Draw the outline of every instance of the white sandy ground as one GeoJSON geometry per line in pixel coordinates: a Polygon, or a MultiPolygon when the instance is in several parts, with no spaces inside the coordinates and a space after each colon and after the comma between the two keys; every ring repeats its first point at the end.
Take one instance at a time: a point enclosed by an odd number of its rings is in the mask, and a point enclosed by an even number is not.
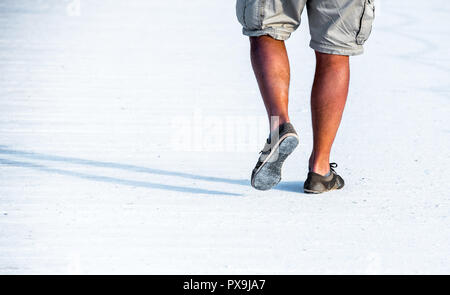
{"type": "Polygon", "coordinates": [[[292,65],[291,116],[302,142],[284,167],[283,180],[275,189],[267,192],[255,191],[249,184],[249,176],[267,135],[264,110],[249,62],[247,39],[242,36],[234,13],[234,1],[185,0],[159,1],[81,0],[78,10],[76,0],[1,0],[0,8],[0,274],[439,274],[450,274],[449,166],[450,60],[450,4],[444,0],[420,1],[378,1],[377,19],[364,55],[352,58],[352,79],[348,103],[332,156],[346,182],[344,190],[321,195],[307,195],[302,192],[312,140],[309,106],[309,95],[314,67],[313,51],[308,47],[309,37],[306,15],[300,28],[287,43],[292,65]]]}

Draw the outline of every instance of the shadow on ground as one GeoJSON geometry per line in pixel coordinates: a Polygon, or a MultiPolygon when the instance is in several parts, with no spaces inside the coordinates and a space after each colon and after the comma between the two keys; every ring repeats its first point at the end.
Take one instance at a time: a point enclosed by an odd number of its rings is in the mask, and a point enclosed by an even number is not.
{"type": "Polygon", "coordinates": [[[304,183],[304,181],[282,181],[273,189],[291,192],[300,193],[304,193],[303,187],[304,183]]]}
{"type": "MultiPolygon", "coordinates": [[[[21,151],[9,149],[7,147],[0,145],[0,154],[7,155],[11,155],[28,159],[70,163],[74,164],[108,168],[119,169],[133,172],[155,174],[180,177],[197,180],[246,186],[250,185],[249,179],[232,179],[219,177],[199,175],[190,173],[172,171],[119,163],[98,161],[89,160],[72,157],[65,157],[32,152],[21,151]]],[[[242,194],[230,193],[216,190],[200,189],[202,188],[179,186],[143,181],[139,181],[96,175],[48,167],[44,165],[27,162],[4,159],[0,159],[0,164],[5,165],[28,168],[56,174],[76,177],[93,181],[112,183],[131,186],[152,188],[169,190],[174,191],[201,194],[225,195],[234,196],[242,196],[242,194]]],[[[295,192],[303,192],[303,182],[282,182],[273,189],[284,191],[295,192]]]]}

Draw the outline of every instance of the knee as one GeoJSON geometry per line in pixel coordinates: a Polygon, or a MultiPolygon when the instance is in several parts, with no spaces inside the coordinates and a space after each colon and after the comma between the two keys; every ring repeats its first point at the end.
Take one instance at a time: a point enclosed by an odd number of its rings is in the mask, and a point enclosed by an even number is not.
{"type": "Polygon", "coordinates": [[[282,40],[278,40],[274,38],[269,35],[262,35],[260,36],[253,36],[249,37],[250,43],[252,46],[256,46],[264,44],[282,44],[285,42],[282,40]]]}
{"type": "Polygon", "coordinates": [[[348,67],[349,61],[349,56],[343,55],[331,54],[323,53],[316,51],[315,52],[316,58],[316,62],[318,67],[336,67],[340,68],[344,67],[344,68],[348,67]]]}

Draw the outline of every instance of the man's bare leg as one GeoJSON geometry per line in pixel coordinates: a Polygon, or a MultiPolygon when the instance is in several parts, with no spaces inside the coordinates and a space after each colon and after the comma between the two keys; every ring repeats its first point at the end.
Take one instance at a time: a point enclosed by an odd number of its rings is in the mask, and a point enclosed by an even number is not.
{"type": "Polygon", "coordinates": [[[327,54],[316,52],[316,69],[313,87],[312,86],[311,103],[312,122],[313,132],[313,148],[309,163],[311,171],[323,175],[327,174],[330,170],[330,151],[340,123],[347,98],[349,82],[349,56],[327,54]]]}
{"type": "Polygon", "coordinates": [[[270,126],[271,131],[277,128],[279,124],[289,122],[288,109],[288,102],[290,75],[290,69],[288,57],[284,42],[274,39],[269,36],[261,36],[257,37],[250,37],[251,49],[251,60],[253,68],[259,87],[267,112],[270,122],[271,116],[279,116],[279,122],[272,122],[270,126]]]}
{"type": "Polygon", "coordinates": [[[284,42],[276,40],[268,36],[250,37],[251,49],[251,56],[252,64],[260,90],[269,118],[271,134],[263,149],[256,165],[252,172],[251,181],[252,186],[260,190],[268,190],[277,184],[281,179],[281,171],[283,164],[286,159],[294,150],[298,144],[299,140],[294,128],[289,122],[288,109],[288,102],[290,75],[290,71],[288,58],[284,42]]]}

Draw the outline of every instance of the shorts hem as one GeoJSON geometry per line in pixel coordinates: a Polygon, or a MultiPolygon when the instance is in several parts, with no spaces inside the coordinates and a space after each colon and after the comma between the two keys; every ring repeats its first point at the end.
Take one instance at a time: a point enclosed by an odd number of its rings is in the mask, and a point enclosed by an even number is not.
{"type": "Polygon", "coordinates": [[[245,35],[251,37],[256,37],[266,35],[268,35],[277,40],[282,40],[282,41],[286,40],[290,37],[290,33],[283,32],[272,28],[265,28],[267,29],[255,30],[251,30],[243,29],[242,32],[245,35]]]}
{"type": "Polygon", "coordinates": [[[337,47],[333,47],[328,45],[321,44],[313,41],[310,42],[310,47],[315,50],[322,53],[340,55],[351,56],[360,55],[364,53],[364,48],[360,45],[359,44],[357,48],[349,49],[345,49],[337,47]]]}

